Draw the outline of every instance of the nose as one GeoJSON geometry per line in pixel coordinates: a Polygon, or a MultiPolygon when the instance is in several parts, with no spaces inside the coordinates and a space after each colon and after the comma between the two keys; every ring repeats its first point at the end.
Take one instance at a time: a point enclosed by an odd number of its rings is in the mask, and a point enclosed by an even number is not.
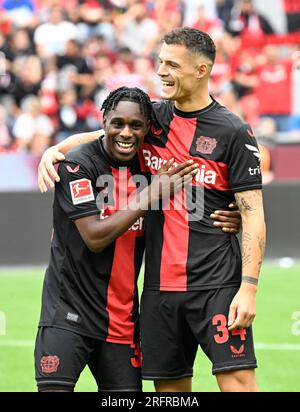
{"type": "Polygon", "coordinates": [[[167,76],[168,75],[167,66],[162,62],[160,63],[159,64],[157,70],[157,75],[161,77],[167,76]]]}
{"type": "Polygon", "coordinates": [[[120,136],[124,138],[128,138],[128,139],[132,137],[133,134],[132,131],[131,127],[129,125],[125,125],[120,133],[120,136]]]}

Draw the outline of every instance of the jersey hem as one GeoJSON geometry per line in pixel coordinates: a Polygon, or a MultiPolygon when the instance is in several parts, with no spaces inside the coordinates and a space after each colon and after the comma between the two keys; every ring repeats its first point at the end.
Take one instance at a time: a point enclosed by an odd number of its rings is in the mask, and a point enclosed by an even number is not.
{"type": "Polygon", "coordinates": [[[255,362],[251,362],[247,363],[244,363],[235,365],[219,367],[216,367],[212,369],[212,374],[214,375],[221,372],[225,372],[230,371],[248,369],[253,369],[257,368],[257,363],[255,362]]]}
{"type": "Polygon", "coordinates": [[[111,338],[107,336],[100,335],[96,335],[80,330],[69,327],[67,327],[60,325],[52,324],[48,323],[40,322],[38,326],[39,327],[49,327],[61,329],[65,330],[90,338],[110,343],[125,344],[132,344],[136,343],[136,341],[133,337],[132,340],[128,339],[120,340],[122,339],[111,338]]]}
{"type": "Polygon", "coordinates": [[[142,373],[142,379],[145,380],[175,380],[184,378],[189,377],[193,377],[193,371],[190,371],[192,372],[181,374],[175,375],[163,374],[165,373],[159,374],[160,373],[146,374],[142,373]]]}
{"type": "Polygon", "coordinates": [[[174,287],[168,285],[158,286],[160,287],[154,286],[144,286],[143,290],[165,291],[182,292],[196,291],[216,289],[234,287],[240,286],[241,281],[237,281],[233,282],[223,284],[215,285],[204,284],[206,285],[196,286],[180,287],[174,287]]]}
{"type": "Polygon", "coordinates": [[[262,189],[262,184],[257,184],[253,185],[250,186],[248,185],[243,186],[239,186],[235,188],[232,188],[232,190],[235,194],[237,192],[249,190],[262,189]]]}

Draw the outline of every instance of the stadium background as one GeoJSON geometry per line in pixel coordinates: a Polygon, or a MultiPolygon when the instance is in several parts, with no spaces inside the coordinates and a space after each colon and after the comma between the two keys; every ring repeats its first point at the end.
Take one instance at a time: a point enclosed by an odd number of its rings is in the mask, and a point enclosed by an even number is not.
{"type": "MultiPolygon", "coordinates": [[[[0,0],[0,304],[0,391],[34,391],[33,345],[39,313],[42,280],[49,253],[53,193],[42,195],[37,192],[36,168],[41,154],[47,146],[77,131],[94,130],[101,127],[100,105],[109,91],[122,85],[139,86],[149,93],[153,100],[159,98],[160,86],[154,71],[160,36],[174,27],[185,25],[207,31],[217,43],[217,56],[210,84],[211,93],[220,102],[250,122],[258,138],[261,149],[268,237],[266,257],[261,276],[254,333],[259,364],[258,381],[262,391],[300,391],[300,267],[299,263],[300,241],[299,207],[300,193],[300,0],[269,0],[259,1],[239,0],[102,0],[69,0],[0,0]]],[[[196,363],[194,391],[217,391],[208,361],[200,354],[196,363]]],[[[76,389],[83,391],[96,390],[89,373],[85,370],[76,389]]],[[[153,390],[152,383],[146,383],[144,389],[153,390]]]]}

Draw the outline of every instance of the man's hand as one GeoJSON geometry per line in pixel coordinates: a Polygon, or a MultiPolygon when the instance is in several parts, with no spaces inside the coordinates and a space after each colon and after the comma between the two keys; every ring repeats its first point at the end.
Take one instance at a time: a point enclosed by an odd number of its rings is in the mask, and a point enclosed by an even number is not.
{"type": "Polygon", "coordinates": [[[79,133],[72,135],[58,144],[47,149],[43,155],[39,164],[38,171],[38,185],[42,193],[47,191],[49,187],[54,188],[54,181],[59,181],[60,179],[53,165],[60,162],[64,160],[65,158],[64,154],[80,145],[95,141],[105,134],[104,130],[98,130],[90,132],[79,133]]]}
{"type": "Polygon", "coordinates": [[[38,168],[38,185],[41,192],[43,193],[47,192],[48,188],[54,188],[54,181],[59,182],[60,179],[54,167],[54,164],[58,163],[64,160],[65,156],[60,152],[54,146],[47,149],[44,153],[40,161],[38,168]]]}
{"type": "Polygon", "coordinates": [[[172,168],[173,163],[175,159],[171,159],[164,164],[159,170],[157,174],[153,179],[147,190],[142,198],[142,202],[144,210],[146,210],[160,200],[169,200],[176,193],[184,188],[187,184],[191,183],[192,179],[197,173],[199,169],[199,165],[191,160],[187,161],[172,168]],[[147,209],[145,209],[145,201],[147,205],[147,209]]]}
{"type": "Polygon", "coordinates": [[[215,211],[214,213],[209,216],[213,219],[214,219],[214,225],[221,228],[224,232],[236,234],[240,232],[241,228],[241,215],[239,211],[235,202],[231,202],[228,207],[232,209],[231,211],[219,210],[215,211]]]}
{"type": "Polygon", "coordinates": [[[158,172],[151,185],[160,186],[160,191],[163,198],[164,192],[168,193],[172,196],[178,191],[191,182],[194,175],[196,175],[199,169],[199,165],[191,160],[185,162],[180,164],[173,168],[172,167],[174,159],[168,161],[161,167],[158,172]]]}
{"type": "Polygon", "coordinates": [[[252,323],[256,314],[256,302],[255,298],[257,286],[249,284],[242,283],[241,287],[233,299],[229,309],[228,322],[228,330],[230,331],[235,329],[248,328],[252,323]]]}

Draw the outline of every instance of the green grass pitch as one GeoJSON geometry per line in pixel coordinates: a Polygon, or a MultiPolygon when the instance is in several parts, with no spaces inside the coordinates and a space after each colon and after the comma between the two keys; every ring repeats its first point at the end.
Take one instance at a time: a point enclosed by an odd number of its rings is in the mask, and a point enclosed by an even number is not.
{"type": "MultiPolygon", "coordinates": [[[[265,264],[262,271],[257,299],[257,314],[254,324],[254,334],[256,346],[256,354],[259,366],[257,373],[258,382],[261,390],[274,392],[285,391],[300,391],[300,265],[298,264],[290,268],[282,268],[269,264],[265,264]]],[[[36,390],[34,377],[33,360],[33,344],[35,337],[40,308],[40,300],[44,269],[0,269],[0,392],[30,392],[36,390]]],[[[214,378],[211,374],[211,367],[209,362],[200,351],[195,363],[193,386],[193,390],[197,392],[218,390],[214,378]]],[[[96,391],[96,386],[87,367],[82,374],[75,391],[96,391]]],[[[153,383],[144,381],[144,391],[153,391],[153,383]]]]}

